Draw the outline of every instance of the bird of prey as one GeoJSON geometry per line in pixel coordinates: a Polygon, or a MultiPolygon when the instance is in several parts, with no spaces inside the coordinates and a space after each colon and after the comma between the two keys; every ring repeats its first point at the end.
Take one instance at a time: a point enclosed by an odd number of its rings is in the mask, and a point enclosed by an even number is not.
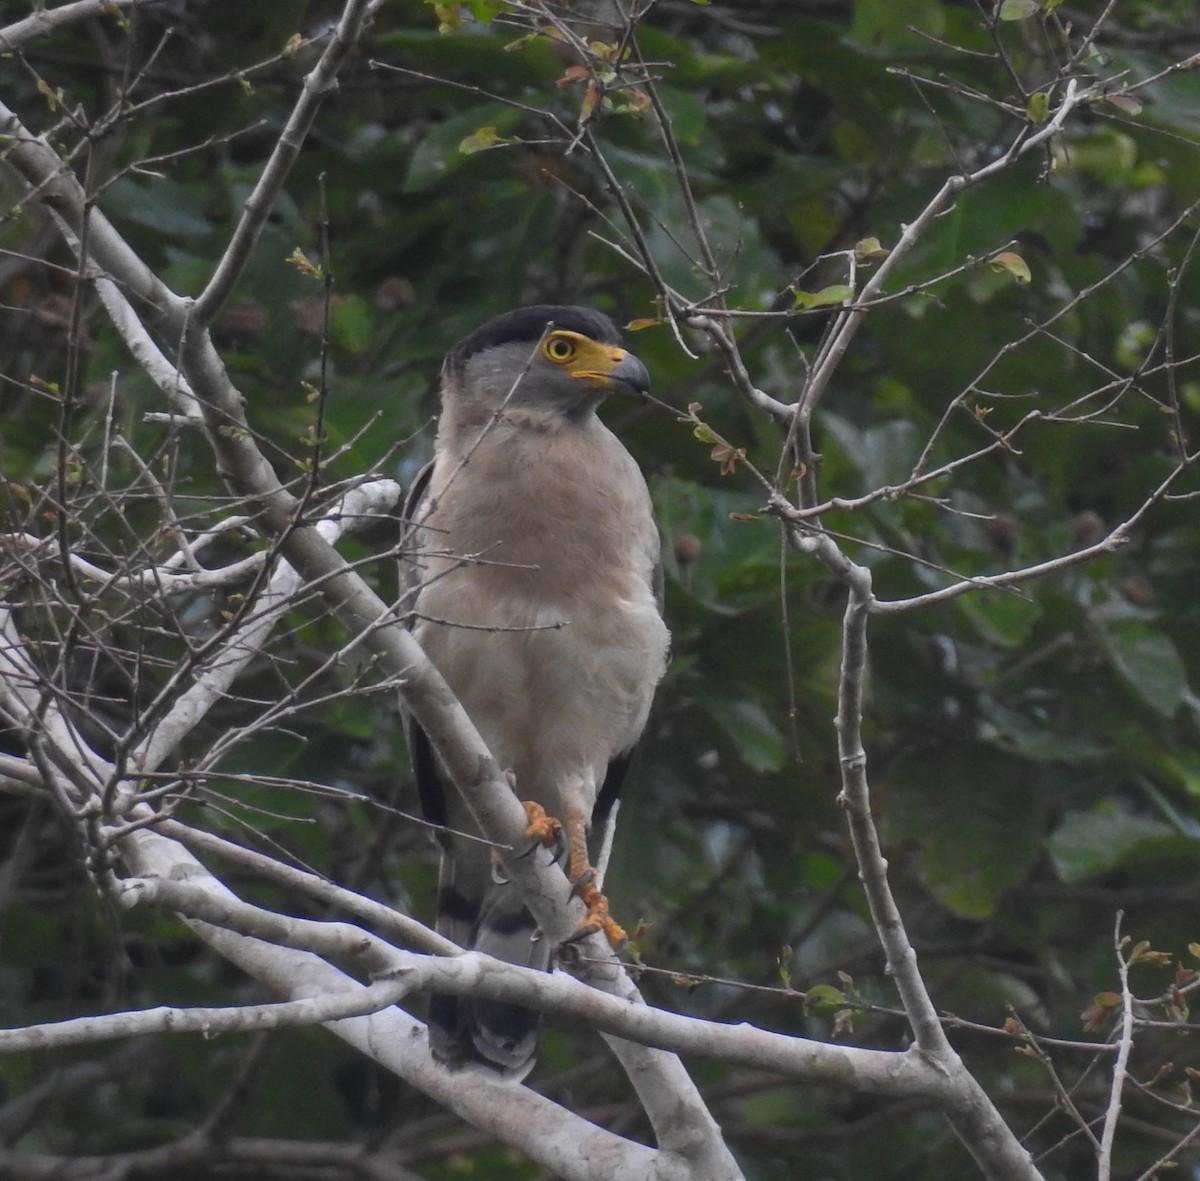
{"type": "MultiPolygon", "coordinates": [[[[614,944],[624,939],[593,879],[587,843],[589,831],[608,815],[666,665],[670,637],[662,618],[660,545],[646,482],[632,456],[595,413],[609,393],[648,390],[649,375],[606,316],[584,307],[539,305],[515,309],[486,323],[454,346],[443,363],[440,418],[434,458],[409,492],[410,546],[406,548],[414,636],[455,693],[525,804],[531,840],[565,853],[567,873],[589,910],[581,932],[603,930],[614,944]]],[[[409,720],[409,745],[422,804],[428,818],[445,826],[436,929],[457,943],[518,965],[547,968],[552,950],[487,844],[454,835],[479,831],[419,727],[409,720]]],[[[522,1078],[532,1064],[538,1034],[538,1014],[516,1005],[436,995],[431,1001],[430,1038],[434,1055],[447,1064],[483,1063],[510,1077],[522,1078]]]]}

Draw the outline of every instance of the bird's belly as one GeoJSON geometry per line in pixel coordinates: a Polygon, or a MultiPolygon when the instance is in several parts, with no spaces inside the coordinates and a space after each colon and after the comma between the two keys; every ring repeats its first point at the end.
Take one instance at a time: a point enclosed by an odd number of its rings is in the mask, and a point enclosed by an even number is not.
{"type": "Polygon", "coordinates": [[[649,591],[633,599],[606,597],[593,603],[583,599],[567,606],[532,601],[528,596],[476,605],[459,595],[422,595],[421,610],[426,617],[416,626],[417,637],[475,723],[500,765],[514,772],[521,797],[538,799],[551,809],[574,804],[589,812],[610,760],[631,748],[644,726],[654,691],[665,668],[669,636],[649,591]],[[444,612],[429,609],[445,596],[444,612]],[[452,626],[454,622],[472,622],[474,627],[452,626]],[[430,614],[451,622],[429,622],[430,614]]]}

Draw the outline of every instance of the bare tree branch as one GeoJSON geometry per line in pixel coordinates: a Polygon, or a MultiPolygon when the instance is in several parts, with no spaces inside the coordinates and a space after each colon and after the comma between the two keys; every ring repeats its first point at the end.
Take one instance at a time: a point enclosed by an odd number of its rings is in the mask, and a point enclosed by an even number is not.
{"type": "Polygon", "coordinates": [[[0,1054],[46,1050],[160,1033],[199,1033],[206,1037],[313,1025],[372,1014],[400,1002],[409,991],[408,983],[389,980],[372,983],[359,992],[270,1004],[183,1009],[161,1006],[153,1009],[82,1018],[0,1032],[0,1054]]]}
{"type": "Polygon", "coordinates": [[[7,52],[12,52],[31,40],[46,36],[73,23],[96,17],[109,16],[121,10],[134,7],[146,7],[162,0],[74,0],[51,9],[38,6],[31,15],[6,26],[0,28],[0,46],[7,52]]]}
{"type": "Polygon", "coordinates": [[[1116,1134],[1123,1106],[1123,1096],[1129,1068],[1129,1060],[1133,1045],[1133,1000],[1129,979],[1129,959],[1125,950],[1128,940],[1121,934],[1122,916],[1118,911],[1114,926],[1114,945],[1121,992],[1121,1014],[1119,1032],[1117,1039],[1118,1053],[1113,1065],[1111,1086],[1097,1154],[1097,1181],[1111,1181],[1113,1165],[1113,1152],[1116,1134]]]}
{"type": "Polygon", "coordinates": [[[347,0],[337,26],[331,32],[331,40],[315,67],[306,75],[302,94],[277,140],[273,151],[245,205],[244,211],[208,284],[191,308],[189,321],[194,331],[207,328],[228,298],[273,207],[276,199],[309,133],[321,103],[336,87],[337,73],[347,54],[358,41],[370,16],[382,6],[383,0],[347,0]]]}

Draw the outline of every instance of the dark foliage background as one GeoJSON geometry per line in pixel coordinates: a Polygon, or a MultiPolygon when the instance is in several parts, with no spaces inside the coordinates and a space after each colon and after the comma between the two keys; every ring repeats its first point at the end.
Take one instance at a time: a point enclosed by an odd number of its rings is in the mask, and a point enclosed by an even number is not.
{"type": "MultiPolygon", "coordinates": [[[[873,626],[868,747],[894,884],[938,1006],[966,1022],[953,1040],[1054,1178],[1089,1176],[1090,1147],[1055,1103],[1058,1079],[1087,1120],[1106,1102],[1105,1073],[1083,1049],[1047,1048],[1054,1069],[1000,1031],[1011,1014],[1045,1038],[1103,1041],[1080,1017],[1115,982],[1114,923],[1193,969],[1200,857],[1200,537],[1194,500],[1163,498],[1119,553],[1007,591],[979,591],[873,626]]],[[[1045,151],[962,196],[909,256],[889,290],[925,285],[873,310],[816,418],[820,496],[853,499],[959,457],[992,449],[913,493],[824,514],[885,599],[1052,558],[1095,539],[1132,512],[1194,445],[1200,402],[1200,269],[1194,263],[1200,183],[1200,92],[1195,71],[1175,70],[1124,101],[1095,104],[1045,151]],[[975,260],[1005,248],[1024,259],[1032,281],[975,260]]],[[[298,479],[315,440],[313,388],[323,385],[326,481],[374,470],[406,482],[430,451],[437,367],[448,345],[490,315],[522,302],[590,302],[623,323],[659,316],[653,285],[610,245],[624,233],[606,178],[537,111],[573,125],[585,91],[550,38],[526,39],[489,2],[441,6],[395,0],[385,6],[306,143],[220,328],[223,352],[280,473],[298,479]]],[[[662,522],[675,655],[622,816],[606,892],[635,937],[647,998],[680,1011],[886,1048],[906,1044],[841,823],[832,725],[842,591],[815,561],[782,550],[777,529],[757,513],[765,496],[744,467],[724,476],[689,426],[656,406],[612,403],[605,413],[647,471],[662,522]],[[795,993],[831,985],[818,1005],[795,993]]],[[[948,175],[994,157],[1105,6],[1091,1],[1014,21],[967,2],[660,2],[638,30],[734,308],[757,315],[735,321],[755,384],[790,401],[834,312],[794,297],[847,282],[847,251],[868,237],[890,245],[948,175]]],[[[206,2],[144,5],[61,30],[4,59],[3,98],[73,159],[97,203],[177,292],[199,292],[286,117],[333,4],[206,2]]],[[[129,1152],[216,1127],[230,1155],[195,1176],[357,1176],[494,1177],[539,1175],[321,1033],[310,1030],[248,1040],[172,1037],[0,1060],[0,1142],[49,1162],[129,1152]]],[[[178,755],[184,770],[238,731],[179,807],[181,817],[288,856],[420,916],[431,914],[434,848],[418,825],[393,700],[373,693],[361,664],[331,620],[304,608],[178,755]],[[304,708],[259,729],[247,720],[290,692],[304,708]]],[[[0,227],[0,466],[3,530],[50,533],[64,493],[76,541],[136,553],[160,510],[146,468],[172,484],[182,525],[221,510],[222,487],[200,442],[146,415],[162,398],[127,355],[47,219],[11,191],[0,227]]],[[[117,913],[95,890],[74,830],[47,799],[0,796],[0,1023],[12,1026],[125,1007],[247,1002],[259,994],[166,916],[117,913]]],[[[972,1166],[934,1114],[704,1063],[696,1070],[750,1178],[952,1178],[972,1166]]],[[[80,708],[117,728],[156,692],[185,647],[237,610],[236,595],[196,593],[167,627],[149,600],[113,607],[112,659],[79,659],[80,708]]],[[[1188,1085],[1198,1058],[1182,995],[1143,1012],[1176,1028],[1140,1030],[1118,1173],[1135,1177],[1196,1122],[1188,1085]]],[[[597,132],[668,283],[703,299],[676,173],[650,119],[614,110],[597,132]]],[[[665,403],[702,403],[704,419],[766,473],[779,465],[781,433],[742,402],[701,334],[689,334],[690,358],[661,322],[630,335],[665,403]]],[[[1193,4],[1124,0],[1101,25],[1079,67],[1121,89],[1200,51],[1193,4]]],[[[533,1081],[613,1127],[626,1128],[625,1090],[596,1039],[556,1029],[533,1081]]],[[[26,625],[52,661],[67,625],[27,601],[26,625]]],[[[1139,994],[1165,997],[1176,963],[1134,971],[1139,994]]],[[[382,528],[342,547],[364,561],[396,541],[382,528]]],[[[286,909],[290,899],[235,874],[233,885],[286,909]]],[[[396,593],[391,561],[367,567],[382,591],[396,593]]],[[[221,557],[250,552],[232,532],[221,557]]],[[[99,1158],[70,1176],[104,1176],[99,1158]]]]}

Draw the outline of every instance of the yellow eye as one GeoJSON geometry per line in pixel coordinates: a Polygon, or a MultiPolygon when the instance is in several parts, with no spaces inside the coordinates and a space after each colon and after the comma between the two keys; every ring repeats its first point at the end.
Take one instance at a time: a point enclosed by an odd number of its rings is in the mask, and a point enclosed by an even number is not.
{"type": "Polygon", "coordinates": [[[568,362],[575,354],[576,348],[572,341],[562,336],[551,336],[543,343],[543,352],[549,359],[558,363],[568,362]]]}

